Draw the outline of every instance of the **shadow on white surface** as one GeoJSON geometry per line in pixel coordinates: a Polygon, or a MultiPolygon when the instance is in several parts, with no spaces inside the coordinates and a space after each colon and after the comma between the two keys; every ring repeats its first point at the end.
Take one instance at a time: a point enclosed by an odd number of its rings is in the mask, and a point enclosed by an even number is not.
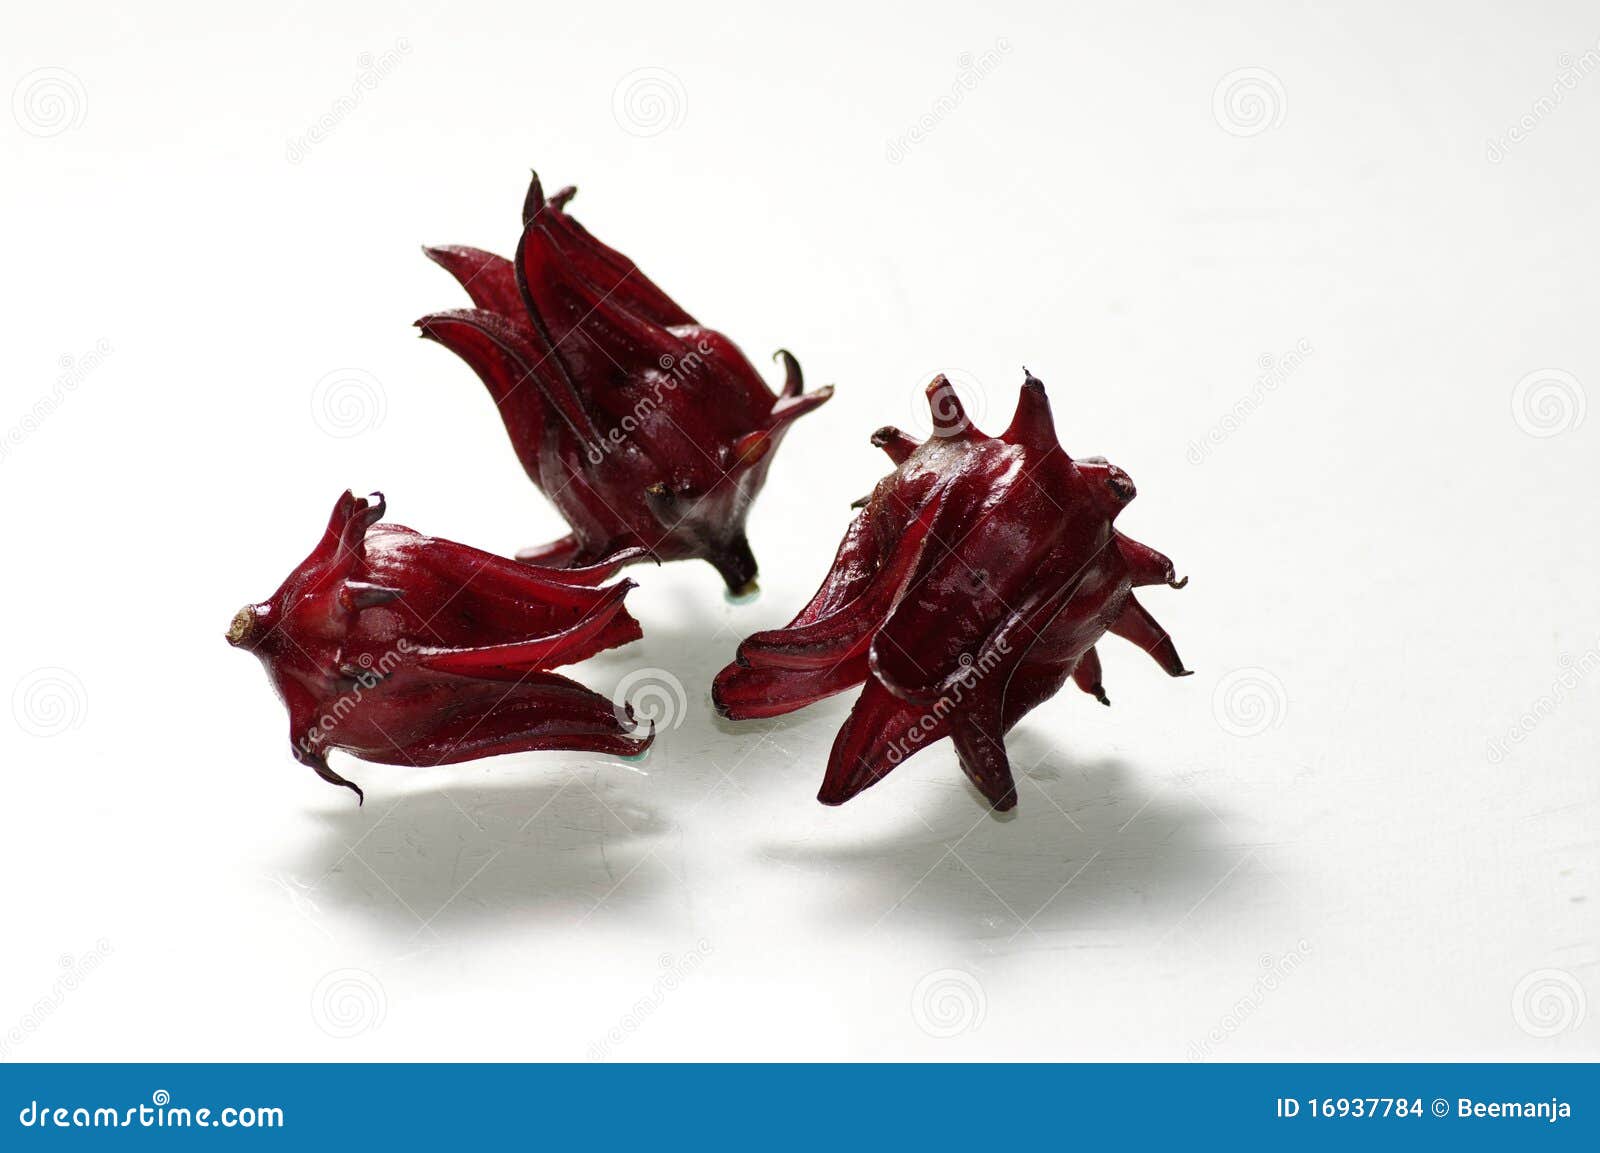
{"type": "Polygon", "coordinates": [[[937,747],[910,763],[921,768],[917,781],[885,782],[873,791],[901,794],[891,799],[912,814],[886,835],[868,837],[841,821],[838,837],[776,840],[763,846],[763,855],[781,864],[849,879],[848,885],[821,887],[814,914],[830,923],[884,931],[940,932],[1023,948],[1050,934],[1096,932],[1130,924],[1165,926],[1195,904],[1215,881],[1215,857],[1230,850],[1220,817],[1163,774],[1144,771],[1117,757],[1073,761],[1043,731],[1020,729],[1008,738],[1014,766],[1036,766],[1018,777],[1019,807],[1005,816],[990,813],[954,763],[954,755],[937,747]],[[947,771],[933,769],[935,760],[948,761],[947,771]]]}
{"type": "Polygon", "coordinates": [[[294,870],[315,909],[335,920],[358,916],[387,932],[425,944],[448,927],[498,919],[549,920],[568,925],[579,923],[601,905],[618,910],[649,909],[654,888],[670,878],[662,867],[642,867],[654,844],[673,827],[654,809],[618,784],[627,767],[580,765],[563,770],[541,763],[538,780],[504,780],[512,766],[503,764],[464,780],[408,782],[411,791],[366,807],[330,810],[324,817],[324,834],[307,846],[294,870]]]}

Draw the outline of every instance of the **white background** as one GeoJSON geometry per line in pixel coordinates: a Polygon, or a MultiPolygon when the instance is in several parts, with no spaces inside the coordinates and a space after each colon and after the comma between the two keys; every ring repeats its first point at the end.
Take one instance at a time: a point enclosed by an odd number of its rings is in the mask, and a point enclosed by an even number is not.
{"type": "Polygon", "coordinates": [[[1600,1056],[1595,498],[1599,203],[1600,19],[1588,4],[1284,5],[880,5],[323,5],[10,5],[0,28],[4,232],[0,495],[7,543],[0,667],[6,944],[0,955],[0,1037],[6,1059],[762,1057],[1383,1058],[1600,1056]],[[412,319],[466,300],[417,245],[459,242],[511,251],[528,167],[582,189],[573,213],[758,361],[784,345],[837,397],[791,433],[750,523],[764,596],[731,608],[705,565],[634,570],[645,640],[576,670],[606,693],[636,669],[666,670],[685,696],[643,765],[552,752],[422,772],[338,761],[369,790],[364,809],[290,760],[284,716],[255,661],[221,639],[233,610],[268,594],[313,544],[340,489],[384,489],[397,522],[502,552],[560,535],[560,521],[522,476],[485,392],[463,363],[414,337],[412,319]],[[886,470],[869,431],[921,419],[920,385],[936,369],[959,376],[982,428],[1005,426],[1025,363],[1047,382],[1068,451],[1109,454],[1140,487],[1120,527],[1174,557],[1191,586],[1145,597],[1198,675],[1174,681],[1121,641],[1102,645],[1111,710],[1069,688],[1010,735],[1022,806],[1010,821],[985,816],[944,743],[841,810],[812,800],[848,695],[768,725],[714,722],[707,687],[741,634],[784,622],[820,581],[857,498],[886,470]],[[1312,352],[1262,389],[1300,341],[1312,352]]]}

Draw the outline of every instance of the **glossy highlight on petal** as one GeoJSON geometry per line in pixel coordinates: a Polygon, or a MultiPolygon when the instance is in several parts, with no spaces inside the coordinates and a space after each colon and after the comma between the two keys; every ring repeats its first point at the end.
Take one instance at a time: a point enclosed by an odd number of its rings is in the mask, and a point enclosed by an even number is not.
{"type": "Polygon", "coordinates": [[[291,753],[323,779],[361,793],[360,788],[329,767],[326,754],[335,749],[378,763],[432,767],[507,752],[555,749],[638,755],[653,738],[634,736],[628,713],[608,698],[550,671],[639,638],[642,631],[622,603],[633,582],[602,583],[637,555],[623,551],[581,570],[546,570],[380,521],[386,509],[381,494],[359,499],[347,492],[339,498],[319,544],[267,601],[240,609],[226,634],[228,642],[259,657],[289,713],[291,753]]]}
{"type": "Polygon", "coordinates": [[[890,426],[870,437],[895,466],[860,507],[819,591],[788,626],[748,636],[712,685],[718,712],[734,720],[779,716],[859,685],[865,685],[833,745],[818,800],[834,806],[853,798],[921,749],[949,737],[964,773],[995,812],[1015,808],[1019,796],[1003,738],[1019,720],[1070,682],[1108,706],[1097,643],[1107,633],[1134,642],[1172,676],[1188,675],[1170,637],[1131,593],[1136,586],[1183,587],[1167,557],[1115,530],[1112,522],[1136,493],[1126,473],[1098,457],[1075,461],[1061,448],[1044,384],[1027,370],[1015,414],[1004,434],[990,438],[974,426],[946,378],[938,377],[927,388],[934,434],[923,443],[890,426]]]}
{"type": "Polygon", "coordinates": [[[490,393],[525,472],[572,526],[568,537],[518,552],[518,559],[552,567],[586,567],[614,555],[661,561],[701,558],[714,566],[735,595],[754,590],[757,566],[745,536],[745,522],[783,436],[795,420],[829,400],[831,387],[805,393],[799,362],[785,349],[775,355],[784,367],[784,385],[775,393],[727,336],[703,326],[622,254],[597,240],[565,210],[577,190],[569,187],[547,198],[535,173],[523,204],[523,230],[512,259],[459,245],[423,249],[464,287],[476,307],[431,314],[416,322],[423,336],[452,350],[476,372],[490,393]]]}

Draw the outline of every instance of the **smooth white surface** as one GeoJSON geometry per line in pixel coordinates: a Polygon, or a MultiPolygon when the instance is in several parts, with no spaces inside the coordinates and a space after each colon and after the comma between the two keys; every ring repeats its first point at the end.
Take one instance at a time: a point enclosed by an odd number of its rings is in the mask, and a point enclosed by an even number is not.
{"type": "Polygon", "coordinates": [[[1025,4],[806,7],[294,4],[226,13],[196,2],[145,14],[110,4],[8,7],[0,33],[0,82],[62,68],[67,104],[0,119],[6,242],[0,422],[12,427],[102,340],[110,352],[0,459],[6,540],[3,743],[6,946],[0,954],[0,1034],[9,1059],[117,1058],[1600,1057],[1595,511],[1600,421],[1576,407],[1600,382],[1596,344],[1600,70],[1534,111],[1596,49],[1600,20],[1589,5],[1140,6],[1025,4]],[[469,370],[406,326],[465,299],[418,243],[513,248],[527,169],[582,188],[573,213],[759,362],[783,345],[838,395],[786,441],[750,525],[765,594],[732,608],[705,566],[636,570],[645,640],[577,670],[605,692],[638,668],[669,670],[687,701],[646,764],[539,753],[423,773],[341,762],[369,791],[365,809],[289,760],[283,715],[255,662],[221,640],[235,607],[266,595],[314,541],[337,491],[383,489],[398,522],[502,552],[559,535],[469,370]],[[1047,382],[1068,451],[1109,454],[1140,486],[1120,527],[1174,557],[1191,586],[1144,597],[1198,675],[1175,681],[1120,641],[1102,645],[1111,710],[1069,689],[1011,734],[1023,799],[1015,820],[985,817],[945,743],[837,811],[812,801],[847,696],[768,725],[713,722],[708,682],[743,633],[784,622],[817,585],[857,498],[886,470],[869,431],[921,420],[919,385],[936,369],[963,374],[982,428],[1004,427],[1026,364],[1047,382]],[[1312,353],[1196,465],[1194,446],[1301,340],[1312,353]],[[319,380],[348,367],[370,375],[342,439],[312,409],[319,380]],[[1266,129],[1213,107],[1219,81],[1240,69],[1265,69],[1266,129]],[[1565,408],[1513,412],[1518,381],[1553,368],[1578,382],[1565,408]],[[340,113],[368,55],[399,61],[340,113]],[[1266,670],[1265,696],[1227,698],[1235,669],[1266,670]],[[666,105],[613,99],[640,68],[666,105]],[[1487,744],[1536,711],[1536,724],[1495,763],[1487,744]],[[333,130],[290,162],[291,143],[327,113],[333,130]],[[100,963],[58,997],[51,988],[103,942],[100,963]]]}

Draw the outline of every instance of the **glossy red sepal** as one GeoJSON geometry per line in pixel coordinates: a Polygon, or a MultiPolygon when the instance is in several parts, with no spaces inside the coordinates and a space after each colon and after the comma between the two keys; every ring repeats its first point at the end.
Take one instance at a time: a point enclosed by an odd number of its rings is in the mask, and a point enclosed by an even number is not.
{"type": "Polygon", "coordinates": [[[327,753],[336,748],[361,759],[387,764],[433,766],[504,753],[556,748],[634,756],[646,750],[654,735],[634,736],[632,710],[550,670],[641,637],[640,627],[622,603],[632,581],[601,586],[630,555],[578,570],[548,571],[391,524],[380,524],[386,508],[381,493],[358,500],[348,491],[339,498],[320,543],[267,601],[240,609],[227,633],[228,642],[259,657],[289,713],[291,752],[326,781],[363,792],[328,765],[327,753]]]}
{"type": "Polygon", "coordinates": [[[518,559],[556,567],[591,564],[624,550],[637,549],[660,561],[696,558],[712,563],[733,593],[751,592],[757,568],[744,531],[749,509],[764,482],[776,448],[794,420],[829,399],[831,386],[805,394],[799,363],[786,350],[775,354],[785,365],[785,384],[774,394],[731,339],[698,323],[624,256],[597,240],[564,210],[575,189],[546,198],[535,174],[524,205],[522,236],[513,261],[470,247],[427,248],[425,252],[463,284],[476,307],[428,315],[416,322],[423,335],[454,351],[477,372],[493,398],[525,472],[569,522],[571,535],[518,554],[518,559]]]}
{"type": "Polygon", "coordinates": [[[999,438],[975,429],[943,376],[928,385],[935,433],[922,444],[895,428],[882,428],[871,438],[897,465],[876,487],[850,527],[823,584],[812,600],[786,627],[749,636],[713,684],[716,709],[733,720],[781,715],[855,686],[866,685],[834,743],[819,800],[838,805],[866,789],[920,749],[949,737],[966,774],[996,811],[1014,808],[1018,796],[1003,737],[1016,722],[1071,680],[1107,705],[1095,645],[1107,631],[1143,647],[1171,676],[1187,675],[1170,638],[1131,594],[1134,587],[1159,584],[1180,587],[1168,558],[1116,531],[1112,522],[1136,493],[1128,474],[1099,457],[1073,461],[1059,445],[1043,384],[1028,373],[1012,423],[999,438]]]}

